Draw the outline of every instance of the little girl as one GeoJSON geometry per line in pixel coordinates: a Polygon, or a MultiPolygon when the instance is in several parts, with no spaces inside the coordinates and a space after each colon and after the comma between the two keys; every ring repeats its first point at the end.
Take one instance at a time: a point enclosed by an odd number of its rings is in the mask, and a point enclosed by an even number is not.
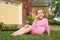
{"type": "Polygon", "coordinates": [[[44,18],[44,16],[43,9],[40,9],[36,11],[36,17],[32,25],[26,25],[17,31],[11,34],[13,36],[21,35],[29,32],[32,34],[37,34],[41,35],[46,31],[49,37],[50,35],[50,30],[47,18],[44,18]]]}

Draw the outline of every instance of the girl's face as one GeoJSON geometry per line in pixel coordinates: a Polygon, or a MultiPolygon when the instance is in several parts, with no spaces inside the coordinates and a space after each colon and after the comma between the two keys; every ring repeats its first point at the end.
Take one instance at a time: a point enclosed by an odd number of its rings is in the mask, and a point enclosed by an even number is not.
{"type": "Polygon", "coordinates": [[[44,14],[42,10],[38,10],[37,13],[38,18],[41,19],[44,17],[44,14]]]}

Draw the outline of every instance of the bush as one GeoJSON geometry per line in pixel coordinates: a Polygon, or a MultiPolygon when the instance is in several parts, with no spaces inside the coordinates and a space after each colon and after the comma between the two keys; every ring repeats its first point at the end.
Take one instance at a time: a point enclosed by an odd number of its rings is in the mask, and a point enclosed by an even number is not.
{"type": "MultiPolygon", "coordinates": [[[[50,25],[60,25],[60,22],[53,19],[54,17],[50,15],[48,18],[48,21],[50,25]]],[[[30,25],[33,23],[34,19],[30,16],[27,17],[27,22],[26,23],[30,25]]]]}
{"type": "Polygon", "coordinates": [[[29,16],[27,16],[27,20],[26,23],[30,25],[32,24],[34,20],[33,17],[29,16]]]}
{"type": "Polygon", "coordinates": [[[0,22],[0,30],[3,26],[3,22],[0,22]]]}
{"type": "Polygon", "coordinates": [[[27,20],[30,21],[34,21],[33,17],[29,16],[27,16],[27,20]]]}
{"type": "Polygon", "coordinates": [[[5,24],[1,21],[0,22],[0,30],[5,29],[18,29],[16,24],[9,25],[5,24]]]}
{"type": "Polygon", "coordinates": [[[13,29],[16,29],[17,27],[17,25],[11,25],[12,30],[13,29]]]}
{"type": "Polygon", "coordinates": [[[52,19],[48,19],[49,24],[52,25],[60,25],[60,22],[52,19]]]}
{"type": "Polygon", "coordinates": [[[48,17],[46,18],[51,19],[53,19],[55,17],[53,16],[49,14],[48,13],[48,17]]]}
{"type": "Polygon", "coordinates": [[[10,25],[12,26],[4,24],[2,27],[2,28],[7,29],[17,29],[17,26],[15,25],[10,25]]]}
{"type": "Polygon", "coordinates": [[[48,13],[48,18],[47,16],[49,24],[52,25],[60,25],[60,22],[53,19],[55,17],[53,16],[49,14],[48,13]]]}

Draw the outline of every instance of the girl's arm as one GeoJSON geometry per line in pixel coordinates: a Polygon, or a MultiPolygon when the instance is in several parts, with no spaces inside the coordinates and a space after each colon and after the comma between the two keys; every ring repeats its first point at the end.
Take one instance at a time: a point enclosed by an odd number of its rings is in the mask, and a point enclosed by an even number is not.
{"type": "Polygon", "coordinates": [[[35,19],[32,25],[32,27],[35,27],[36,23],[36,21],[35,19]]]}
{"type": "Polygon", "coordinates": [[[47,18],[45,21],[47,23],[45,25],[46,31],[49,37],[50,35],[50,27],[49,26],[47,18]]]}
{"type": "Polygon", "coordinates": [[[34,28],[36,26],[36,22],[38,17],[37,15],[32,25],[34,28]]]}

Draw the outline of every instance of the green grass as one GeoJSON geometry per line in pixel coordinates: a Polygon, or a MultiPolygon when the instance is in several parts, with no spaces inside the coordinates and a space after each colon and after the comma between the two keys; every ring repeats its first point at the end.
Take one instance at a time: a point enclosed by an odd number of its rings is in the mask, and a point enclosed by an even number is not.
{"type": "Polygon", "coordinates": [[[9,35],[13,32],[11,31],[3,31],[1,32],[0,30],[0,40],[60,40],[60,31],[56,31],[58,30],[54,31],[56,30],[52,31],[54,30],[51,31],[51,36],[50,37],[45,33],[42,35],[38,35],[26,34],[19,36],[17,36],[15,37],[9,35]]]}

